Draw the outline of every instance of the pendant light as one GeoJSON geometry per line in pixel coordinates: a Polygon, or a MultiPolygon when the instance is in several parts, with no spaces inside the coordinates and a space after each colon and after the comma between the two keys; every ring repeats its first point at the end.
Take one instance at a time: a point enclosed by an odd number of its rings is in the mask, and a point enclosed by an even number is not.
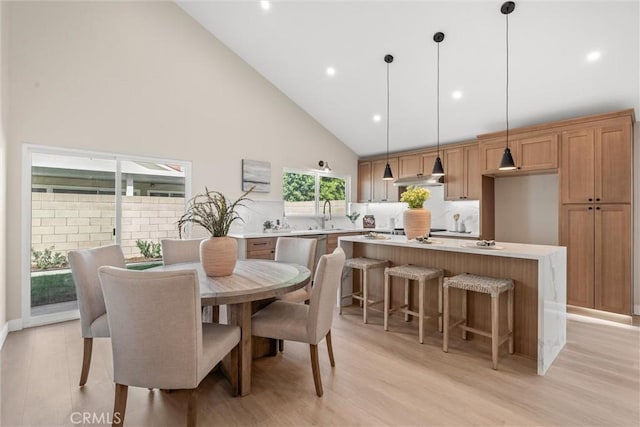
{"type": "Polygon", "coordinates": [[[515,170],[516,168],[509,146],[509,35],[508,18],[509,14],[513,12],[515,8],[515,3],[511,1],[507,1],[501,5],[501,12],[506,16],[506,147],[498,170],[515,170]]]}
{"type": "Polygon", "coordinates": [[[432,176],[444,176],[445,174],[443,166],[441,159],[439,155],[439,113],[440,91],[440,63],[439,48],[440,44],[444,39],[445,35],[441,32],[434,33],[433,39],[437,44],[437,155],[432,171],[432,176]]]}
{"type": "Polygon", "coordinates": [[[387,99],[386,130],[386,164],[383,177],[383,180],[394,180],[393,175],[389,163],[389,65],[394,59],[392,55],[388,54],[383,58],[387,65],[387,99]]]}

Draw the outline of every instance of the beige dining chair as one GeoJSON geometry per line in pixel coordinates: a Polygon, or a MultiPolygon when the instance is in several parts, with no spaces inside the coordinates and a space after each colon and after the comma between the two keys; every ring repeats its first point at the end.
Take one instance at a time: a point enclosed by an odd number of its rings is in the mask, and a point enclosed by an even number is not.
{"type": "MultiPolygon", "coordinates": [[[[316,254],[317,240],[315,239],[288,237],[277,237],[274,261],[282,262],[293,263],[305,266],[312,272],[314,271],[314,266],[316,254]]],[[[292,302],[304,303],[310,299],[312,287],[311,280],[305,287],[281,296],[279,299],[292,302]]]]}
{"type": "Polygon", "coordinates": [[[317,345],[325,336],[331,367],[335,366],[331,340],[331,328],[337,290],[340,282],[345,260],[345,252],[340,248],[336,248],[332,254],[324,255],[320,258],[314,278],[314,283],[309,305],[302,304],[279,300],[272,303],[252,316],[252,334],[256,336],[302,342],[310,345],[310,355],[313,375],[316,392],[319,397],[323,395],[322,385],[318,360],[318,352],[317,345]]]}
{"type": "MultiPolygon", "coordinates": [[[[313,273],[314,267],[316,255],[317,240],[309,238],[283,237],[277,237],[274,260],[280,262],[294,263],[305,266],[313,273]]],[[[305,287],[283,295],[278,298],[282,300],[298,303],[306,303],[310,300],[312,285],[311,279],[305,287]]],[[[278,348],[280,352],[284,351],[284,340],[278,340],[278,348]]]]}
{"type": "Polygon", "coordinates": [[[83,360],[79,386],[85,385],[88,377],[91,362],[93,338],[110,336],[104,299],[98,275],[98,268],[104,266],[125,267],[125,259],[121,248],[118,244],[90,249],[76,250],[68,252],[68,258],[71,269],[79,307],[81,328],[84,341],[83,360]]]}
{"type": "Polygon", "coordinates": [[[232,395],[238,395],[238,344],[240,340],[240,328],[236,326],[201,323],[201,300],[197,272],[193,270],[183,270],[167,272],[136,271],[110,267],[101,267],[99,273],[106,305],[111,336],[115,390],[113,419],[115,425],[121,425],[124,421],[129,386],[175,390],[190,389],[186,425],[195,426],[197,416],[197,387],[212,369],[229,353],[231,360],[229,374],[232,385],[232,395]]]}
{"type": "Polygon", "coordinates": [[[200,261],[200,244],[203,239],[161,239],[162,256],[164,265],[168,265],[180,263],[200,261]]]}
{"type": "MultiPolygon", "coordinates": [[[[168,265],[191,262],[200,262],[200,244],[203,239],[162,239],[161,242],[163,264],[168,265]]],[[[202,310],[203,321],[219,322],[219,306],[204,306],[202,310]]]]}

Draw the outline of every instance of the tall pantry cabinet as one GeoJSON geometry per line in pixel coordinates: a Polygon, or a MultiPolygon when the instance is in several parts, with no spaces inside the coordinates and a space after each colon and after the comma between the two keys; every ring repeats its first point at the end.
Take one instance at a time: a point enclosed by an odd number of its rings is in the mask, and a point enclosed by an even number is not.
{"type": "Polygon", "coordinates": [[[561,133],[560,192],[560,244],[567,247],[567,304],[624,314],[632,313],[632,184],[632,138],[633,110],[626,110],[602,119],[583,123],[568,128],[561,133]]]}

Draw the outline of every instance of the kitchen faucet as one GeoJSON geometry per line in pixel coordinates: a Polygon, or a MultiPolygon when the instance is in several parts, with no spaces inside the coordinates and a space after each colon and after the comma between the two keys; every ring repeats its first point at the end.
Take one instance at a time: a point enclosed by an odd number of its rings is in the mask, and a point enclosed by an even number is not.
{"type": "Polygon", "coordinates": [[[325,221],[327,220],[326,215],[326,209],[328,203],[329,209],[329,216],[328,220],[330,220],[332,219],[332,215],[331,204],[329,199],[326,199],[323,206],[323,215],[321,219],[322,219],[322,227],[324,230],[325,226],[325,221]]]}

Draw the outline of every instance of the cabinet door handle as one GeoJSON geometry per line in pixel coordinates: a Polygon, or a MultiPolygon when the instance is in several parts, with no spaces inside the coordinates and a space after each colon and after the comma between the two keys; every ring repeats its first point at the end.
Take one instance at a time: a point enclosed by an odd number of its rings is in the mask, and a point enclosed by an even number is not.
{"type": "Polygon", "coordinates": [[[592,210],[594,208],[592,207],[588,207],[588,210],[592,210]]]}
{"type": "Polygon", "coordinates": [[[591,202],[594,200],[591,198],[589,198],[588,201],[591,202]]]}
{"type": "Polygon", "coordinates": [[[601,209],[598,205],[598,207],[596,207],[596,210],[600,210],[601,209]]]}
{"type": "Polygon", "coordinates": [[[596,198],[596,201],[599,202],[600,200],[600,198],[596,198]]]}

